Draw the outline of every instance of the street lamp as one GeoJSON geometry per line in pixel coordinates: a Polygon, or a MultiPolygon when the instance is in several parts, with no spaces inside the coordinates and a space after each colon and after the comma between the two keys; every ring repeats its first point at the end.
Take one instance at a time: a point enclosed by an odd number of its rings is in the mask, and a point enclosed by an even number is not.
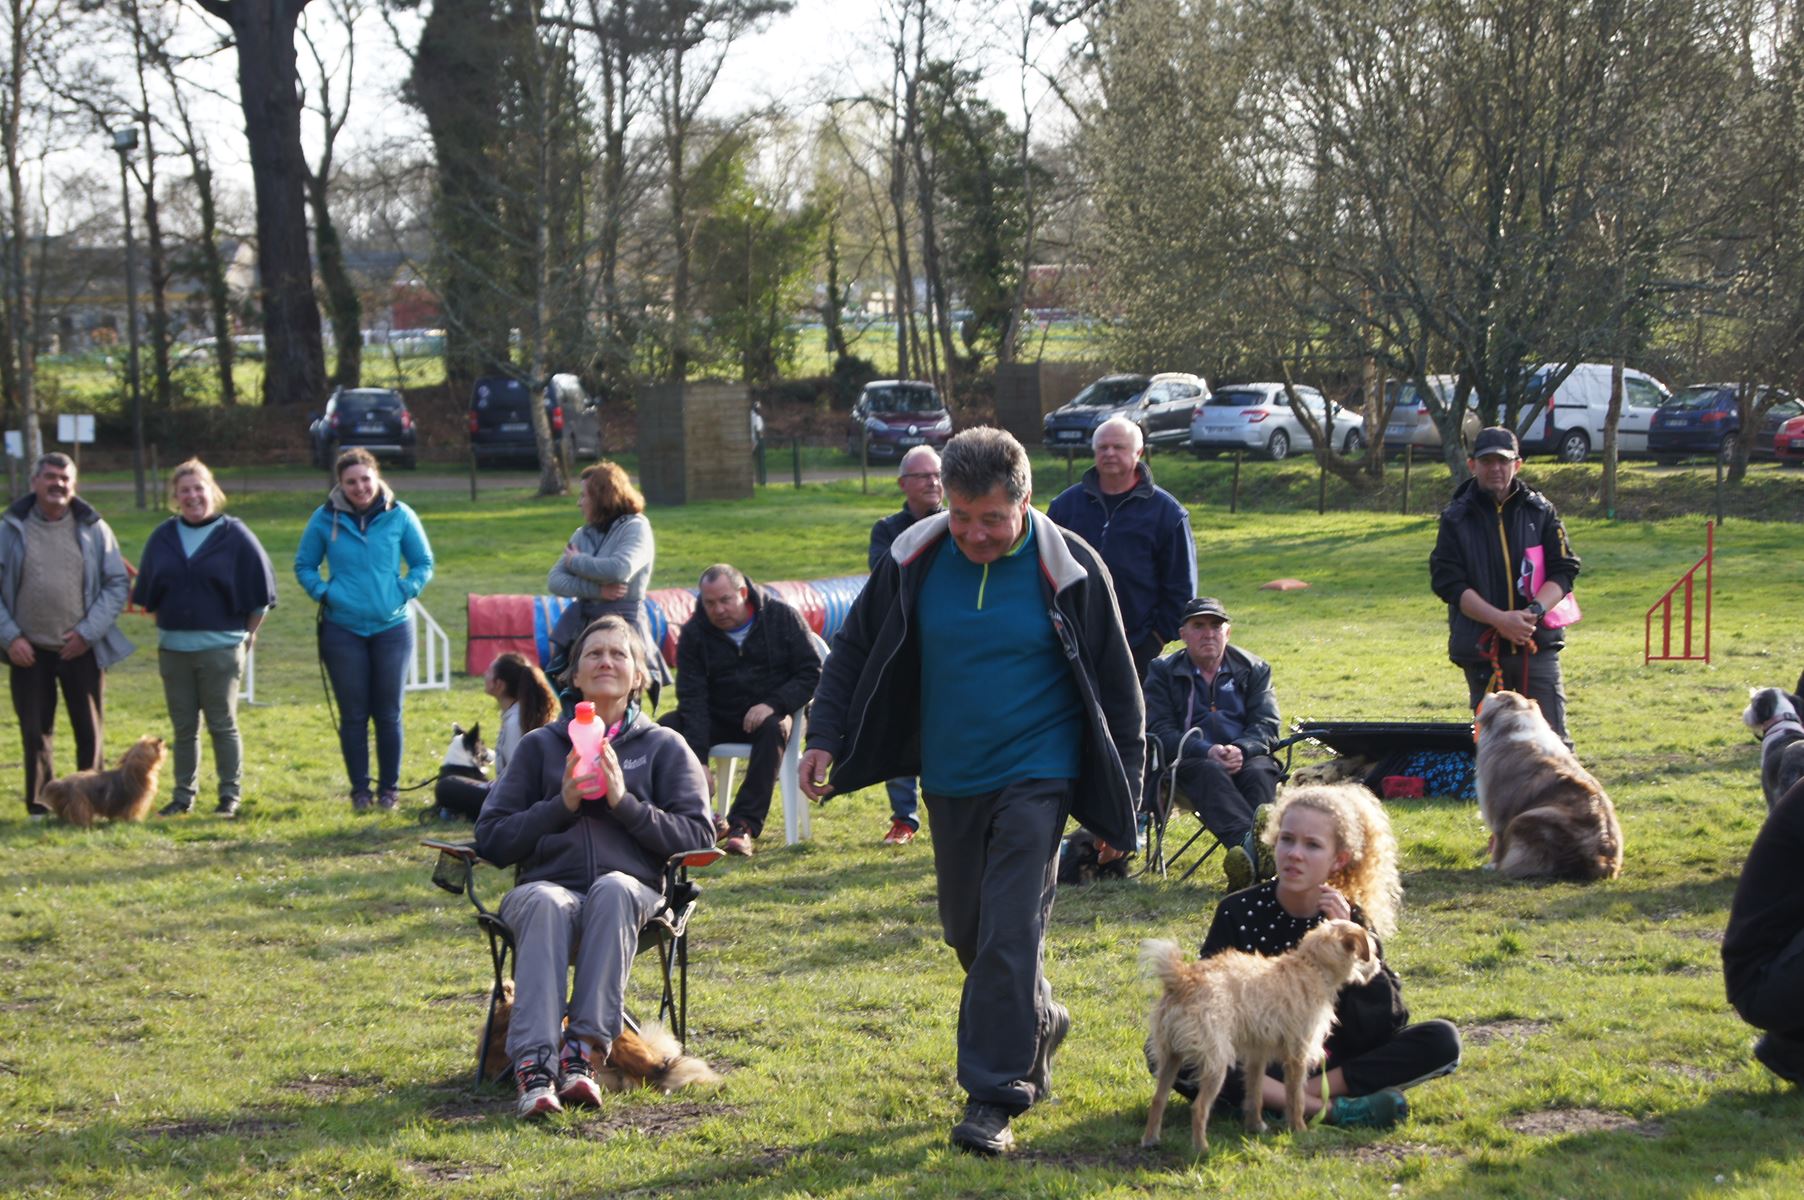
{"type": "Polygon", "coordinates": [[[125,248],[125,275],[127,299],[128,371],[133,427],[133,463],[137,509],[147,508],[142,400],[139,371],[139,343],[137,325],[135,278],[135,246],[133,238],[128,163],[138,144],[138,133],[135,124],[111,131],[112,147],[119,156],[121,181],[125,248]]]}

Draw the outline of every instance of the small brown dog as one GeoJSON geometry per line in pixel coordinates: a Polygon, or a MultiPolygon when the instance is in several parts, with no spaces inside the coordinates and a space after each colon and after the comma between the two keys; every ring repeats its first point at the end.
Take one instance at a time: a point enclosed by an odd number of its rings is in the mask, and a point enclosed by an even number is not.
{"type": "Polygon", "coordinates": [[[1309,1066],[1321,1060],[1325,1040],[1333,1024],[1335,999],[1343,984],[1369,981],[1382,967],[1371,934],[1355,922],[1333,919],[1309,931],[1292,951],[1272,958],[1229,949],[1204,960],[1192,960],[1173,942],[1150,940],[1142,944],[1142,965],[1163,983],[1164,991],[1151,1012],[1151,1044],[1157,1083],[1141,1145],[1153,1148],[1160,1140],[1165,1107],[1177,1075],[1186,1067],[1194,1068],[1199,1088],[1191,1110],[1193,1147],[1199,1155],[1208,1151],[1206,1122],[1229,1069],[1238,1060],[1243,1066],[1247,1083],[1243,1108],[1246,1131],[1264,1133],[1260,1082],[1273,1058],[1283,1066],[1288,1124],[1296,1132],[1305,1129],[1303,1090],[1309,1066]]]}
{"type": "Polygon", "coordinates": [[[1488,695],[1479,707],[1475,721],[1477,794],[1480,814],[1491,835],[1491,862],[1498,872],[1510,878],[1548,876],[1585,882],[1619,876],[1624,844],[1614,808],[1598,781],[1587,772],[1545,721],[1535,701],[1506,690],[1488,695]]]}
{"type": "Polygon", "coordinates": [[[45,784],[39,801],[67,823],[86,828],[102,818],[119,821],[142,821],[149,812],[157,792],[160,769],[167,756],[163,739],[147,735],[136,742],[122,755],[116,769],[80,771],[45,784]]]}
{"type": "MultiPolygon", "coordinates": [[[[620,1092],[647,1086],[668,1094],[686,1086],[716,1084],[720,1078],[703,1060],[683,1053],[683,1046],[661,1025],[651,1022],[642,1024],[638,1032],[627,1026],[614,1041],[606,1064],[596,1071],[596,1081],[605,1091],[620,1092]]],[[[512,1069],[505,1046],[514,1000],[514,984],[512,979],[503,981],[503,992],[483,1052],[484,1078],[499,1079],[512,1069]]]]}

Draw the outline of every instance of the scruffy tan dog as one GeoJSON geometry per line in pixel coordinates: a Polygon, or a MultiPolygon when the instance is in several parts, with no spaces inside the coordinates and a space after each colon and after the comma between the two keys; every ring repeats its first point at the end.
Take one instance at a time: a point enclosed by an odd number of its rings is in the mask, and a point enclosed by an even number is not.
{"type": "Polygon", "coordinates": [[[1510,878],[1545,876],[1582,881],[1616,878],[1621,870],[1623,840],[1613,805],[1596,779],[1590,775],[1547,723],[1534,700],[1506,690],[1488,695],[1478,709],[1475,723],[1478,804],[1481,816],[1491,835],[1491,861],[1497,871],[1510,878]]]}
{"type": "Polygon", "coordinates": [[[39,801],[67,823],[86,828],[103,818],[119,821],[142,821],[152,805],[157,792],[160,769],[167,757],[163,739],[147,735],[136,742],[122,755],[116,769],[80,771],[45,784],[39,801]]]}
{"type": "MultiPolygon", "coordinates": [[[[596,1070],[596,1082],[605,1090],[616,1093],[646,1086],[668,1094],[687,1086],[717,1084],[719,1077],[704,1060],[684,1054],[682,1045],[660,1023],[644,1022],[638,1032],[625,1027],[613,1043],[607,1063],[596,1070]]],[[[500,1078],[512,1068],[505,1046],[514,1000],[514,985],[512,979],[503,981],[503,992],[484,1051],[484,1078],[500,1078]]]]}
{"type": "Polygon", "coordinates": [[[1311,929],[1293,950],[1272,958],[1229,949],[1204,960],[1192,960],[1171,941],[1150,940],[1142,943],[1142,964],[1165,988],[1151,1015],[1151,1043],[1157,1083],[1141,1145],[1151,1147],[1159,1143],[1166,1104],[1177,1076],[1186,1067],[1194,1068],[1199,1088],[1191,1109],[1193,1148],[1200,1154],[1208,1152],[1206,1121],[1231,1065],[1241,1062],[1247,1083],[1243,1108],[1247,1132],[1264,1133],[1260,1082],[1273,1058],[1283,1064],[1288,1124],[1295,1132],[1305,1129],[1303,1089],[1309,1066],[1322,1060],[1324,1042],[1334,1022],[1334,1002],[1342,985],[1369,981],[1382,967],[1370,933],[1354,922],[1334,919],[1311,929]]]}

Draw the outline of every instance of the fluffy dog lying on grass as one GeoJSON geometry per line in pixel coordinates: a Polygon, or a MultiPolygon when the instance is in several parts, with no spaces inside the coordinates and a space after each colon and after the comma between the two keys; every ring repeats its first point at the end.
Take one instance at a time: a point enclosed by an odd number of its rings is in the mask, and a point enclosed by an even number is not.
{"type": "Polygon", "coordinates": [[[1549,726],[1534,700],[1505,690],[1486,696],[1475,718],[1478,802],[1480,814],[1491,834],[1491,862],[1501,874],[1513,878],[1547,876],[1584,882],[1619,876],[1624,845],[1613,805],[1596,779],[1580,763],[1549,726]]]}
{"type": "MultiPolygon", "coordinates": [[[[1230,949],[1202,960],[1191,960],[1174,942],[1150,940],[1143,943],[1142,963],[1165,987],[1151,1014],[1151,1045],[1156,1067],[1156,1087],[1141,1145],[1151,1147],[1159,1143],[1166,1103],[1178,1075],[1185,1067],[1195,1068],[1199,1088],[1191,1110],[1193,1148],[1200,1154],[1208,1151],[1206,1124],[1229,1067],[1240,1061],[1249,1082],[1262,1079],[1272,1058],[1283,1066],[1288,1124],[1295,1132],[1305,1129],[1303,1089],[1309,1066],[1321,1059],[1326,1038],[1334,1022],[1334,1000],[1343,984],[1369,981],[1382,965],[1369,932],[1352,921],[1334,920],[1311,929],[1293,950],[1273,958],[1230,949]]],[[[1252,1082],[1245,1090],[1244,1117],[1248,1133],[1262,1133],[1261,1088],[1252,1082]]]]}
{"type": "MultiPolygon", "coordinates": [[[[627,1026],[613,1043],[606,1064],[596,1069],[596,1081],[606,1091],[621,1092],[636,1088],[652,1088],[667,1094],[688,1086],[719,1083],[719,1076],[701,1059],[683,1054],[683,1046],[663,1027],[655,1022],[646,1022],[636,1031],[627,1026]]],[[[506,979],[487,1042],[483,1048],[484,1077],[500,1079],[511,1071],[511,1061],[506,1051],[506,1041],[514,1000],[514,981],[506,979]]]]}
{"type": "Polygon", "coordinates": [[[90,828],[97,820],[142,821],[149,812],[157,792],[160,769],[166,758],[166,748],[162,739],[146,735],[126,750],[115,769],[80,771],[45,784],[39,800],[52,812],[72,825],[90,828]]]}

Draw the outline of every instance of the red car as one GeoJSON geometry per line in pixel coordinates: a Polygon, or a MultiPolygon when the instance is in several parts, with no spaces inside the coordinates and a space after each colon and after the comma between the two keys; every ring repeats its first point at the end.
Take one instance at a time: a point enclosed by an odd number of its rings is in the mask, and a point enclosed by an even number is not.
{"type": "Polygon", "coordinates": [[[1782,465],[1792,465],[1804,462],[1804,416],[1798,416],[1785,421],[1776,432],[1774,443],[1774,452],[1782,465]]]}

